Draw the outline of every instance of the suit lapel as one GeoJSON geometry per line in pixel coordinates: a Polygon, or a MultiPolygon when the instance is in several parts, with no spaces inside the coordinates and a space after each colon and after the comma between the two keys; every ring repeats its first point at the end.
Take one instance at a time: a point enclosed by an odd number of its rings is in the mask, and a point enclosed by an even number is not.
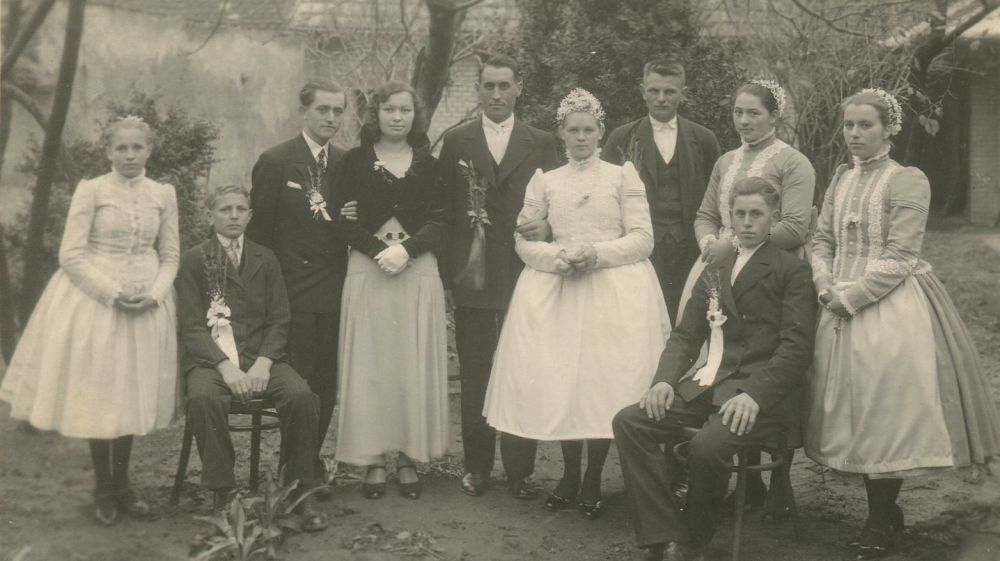
{"type": "Polygon", "coordinates": [[[769,242],[765,242],[750,258],[738,275],[732,289],[734,299],[737,300],[770,272],[770,264],[772,260],[774,249],[769,242]]]}
{"type": "MultiPolygon", "coordinates": [[[[213,232],[209,241],[209,249],[211,250],[206,252],[207,255],[218,255],[221,259],[225,260],[226,266],[226,277],[227,281],[231,281],[241,287],[245,287],[243,281],[240,277],[240,273],[231,261],[229,260],[227,252],[218,239],[218,235],[213,232]]],[[[244,249],[248,239],[244,236],[244,249]]]]}
{"type": "Polygon", "coordinates": [[[518,120],[515,119],[506,150],[502,159],[498,166],[498,171],[496,179],[496,185],[500,186],[509,175],[527,156],[532,150],[532,139],[526,126],[518,120]]]}
{"type": "Polygon", "coordinates": [[[720,271],[721,297],[722,300],[721,305],[724,313],[727,317],[727,323],[731,321],[735,323],[740,323],[740,314],[736,304],[732,283],[732,279],[733,267],[735,263],[735,256],[727,262],[720,271]]]}
{"type": "Polygon", "coordinates": [[[497,185],[496,176],[493,158],[488,147],[480,118],[470,123],[466,131],[465,138],[468,153],[477,172],[486,177],[491,185],[497,185]]]}
{"type": "Polygon", "coordinates": [[[254,277],[262,265],[262,254],[259,247],[244,238],[244,248],[241,267],[242,271],[238,274],[244,284],[248,284],[254,277]]]}
{"type": "Polygon", "coordinates": [[[642,164],[646,171],[648,177],[651,178],[651,184],[646,187],[650,189],[654,188],[659,184],[657,171],[656,158],[660,157],[659,152],[653,137],[653,131],[649,116],[641,120],[637,126],[634,134],[637,138],[642,151],[642,164]]]}

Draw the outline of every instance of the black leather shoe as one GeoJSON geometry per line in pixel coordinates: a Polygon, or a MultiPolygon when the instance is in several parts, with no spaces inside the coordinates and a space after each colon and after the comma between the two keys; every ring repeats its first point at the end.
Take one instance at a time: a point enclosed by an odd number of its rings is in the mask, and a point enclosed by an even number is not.
{"type": "Polygon", "coordinates": [[[95,503],[95,508],[94,515],[98,522],[106,526],[112,526],[118,522],[119,514],[117,502],[113,492],[105,490],[99,490],[94,493],[95,503]]]}
{"type": "Polygon", "coordinates": [[[149,504],[138,497],[130,487],[116,492],[115,497],[116,503],[119,510],[133,517],[143,519],[148,519],[152,517],[152,509],[149,504]]]}
{"type": "Polygon", "coordinates": [[[328,518],[325,512],[319,509],[315,501],[314,497],[311,495],[302,499],[296,510],[301,520],[302,526],[302,530],[306,532],[315,532],[323,530],[328,527],[328,518]]]}
{"type": "Polygon", "coordinates": [[[488,485],[488,479],[482,473],[468,472],[463,475],[461,482],[461,488],[464,493],[471,496],[480,496],[485,493],[488,485]]]}
{"type": "Polygon", "coordinates": [[[374,500],[380,498],[384,495],[386,486],[385,480],[378,482],[368,482],[369,477],[372,472],[376,470],[382,470],[384,475],[386,469],[384,465],[374,465],[367,468],[365,479],[362,485],[362,493],[365,498],[374,500]]]}
{"type": "MultiPolygon", "coordinates": [[[[411,500],[415,500],[420,498],[422,490],[421,482],[418,478],[415,482],[403,483],[400,479],[399,486],[399,491],[401,496],[411,500]]],[[[402,470],[413,470],[415,476],[417,475],[416,468],[412,463],[408,465],[398,466],[397,471],[402,473],[402,470]]]]}
{"type": "Polygon", "coordinates": [[[527,500],[535,498],[539,491],[525,479],[518,479],[513,481],[508,481],[508,490],[511,496],[517,499],[523,500],[527,500]]]}
{"type": "Polygon", "coordinates": [[[663,561],[703,561],[704,557],[701,548],[697,548],[690,545],[679,542],[671,542],[665,545],[662,557],[663,561]]]}
{"type": "Polygon", "coordinates": [[[553,492],[549,494],[544,506],[548,511],[558,511],[564,509],[572,504],[572,499],[563,498],[553,492]]]}
{"type": "Polygon", "coordinates": [[[599,518],[602,512],[602,502],[599,500],[594,503],[586,503],[581,501],[577,506],[578,510],[583,518],[590,520],[595,520],[599,518]]]}

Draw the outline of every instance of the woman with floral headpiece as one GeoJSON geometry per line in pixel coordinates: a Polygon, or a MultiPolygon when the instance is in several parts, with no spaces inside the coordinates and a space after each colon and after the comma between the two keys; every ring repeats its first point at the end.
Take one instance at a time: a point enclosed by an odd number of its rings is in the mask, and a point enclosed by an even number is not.
{"type": "Polygon", "coordinates": [[[38,429],[56,431],[65,436],[88,439],[96,478],[95,517],[105,526],[116,523],[121,513],[147,518],[151,508],[131,490],[128,474],[133,438],[169,425],[175,409],[177,370],[176,321],[173,285],[179,262],[178,212],[174,187],[146,178],[145,165],[151,150],[151,128],[139,118],[131,116],[109,124],[101,137],[112,172],[80,183],[73,194],[59,250],[59,268],[48,283],[27,324],[0,388],[0,398],[11,403],[11,417],[25,420],[38,429]]]}
{"type": "Polygon", "coordinates": [[[827,190],[813,244],[813,274],[822,310],[816,338],[812,400],[805,450],[811,459],[838,471],[863,474],[870,511],[862,533],[855,541],[859,560],[880,557],[891,551],[903,529],[903,514],[896,502],[903,479],[932,470],[984,463],[1000,451],[1000,421],[974,345],[947,292],[920,255],[930,199],[928,178],[919,169],[901,166],[889,157],[891,136],[899,132],[902,121],[901,107],[895,98],[883,90],[863,90],[843,102],[843,136],[854,159],[851,166],[841,165],[827,190]]]}
{"type": "Polygon", "coordinates": [[[689,274],[681,299],[677,321],[681,319],[695,282],[706,267],[719,266],[735,254],[738,243],[732,227],[728,201],[733,185],[745,176],[761,177],[778,189],[781,197],[780,221],[773,226],[769,240],[780,248],[804,257],[811,224],[815,181],[814,169],[806,156],[776,137],[776,125],[787,109],[787,97],[783,88],[772,80],[754,80],[740,85],[733,97],[733,123],[742,140],[741,146],[722,155],[715,164],[701,205],[694,221],[695,235],[703,254],[689,274]]]}
{"type": "Polygon", "coordinates": [[[604,132],[604,112],[598,100],[586,90],[575,89],[561,102],[557,114],[559,134],[565,144],[569,163],[547,173],[538,170],[528,186],[518,224],[546,216],[552,230],[553,242],[529,241],[516,233],[516,251],[526,265],[519,277],[499,340],[484,409],[489,424],[504,432],[531,439],[562,441],[564,475],[545,505],[555,511],[570,505],[578,498],[578,511],[589,520],[601,514],[601,475],[612,437],[611,420],[620,408],[637,400],[648,388],[671,325],[654,269],[648,259],[653,246],[652,226],[643,184],[631,162],[620,166],[601,161],[598,144],[604,132]],[[587,474],[580,475],[584,440],[587,444],[587,474]]]}

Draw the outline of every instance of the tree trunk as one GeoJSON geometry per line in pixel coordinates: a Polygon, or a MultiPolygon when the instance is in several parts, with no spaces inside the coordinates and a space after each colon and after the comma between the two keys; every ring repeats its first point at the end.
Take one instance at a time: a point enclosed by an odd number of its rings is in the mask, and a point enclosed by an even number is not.
{"type": "Polygon", "coordinates": [[[9,49],[5,49],[0,70],[0,79],[6,79],[9,72],[29,42],[43,22],[56,0],[43,0],[31,15],[26,23],[25,27],[18,32],[16,36],[11,42],[9,49]]]}
{"type": "MultiPolygon", "coordinates": [[[[11,129],[12,105],[11,100],[6,96],[0,96],[0,177],[2,177],[2,173],[5,151],[8,141],[11,129]]],[[[7,8],[7,14],[4,28],[2,33],[3,37],[2,45],[4,53],[9,51],[13,40],[13,32],[19,27],[22,13],[21,4],[21,0],[9,0],[7,8]]]]}
{"type": "Polygon", "coordinates": [[[481,2],[483,0],[425,0],[429,15],[428,43],[420,52],[414,75],[413,85],[426,110],[428,125],[441,99],[444,88],[448,85],[456,37],[459,31],[467,9],[481,2]]]}
{"type": "Polygon", "coordinates": [[[51,111],[39,162],[24,253],[25,259],[23,280],[20,298],[20,317],[22,325],[26,323],[37,301],[43,283],[41,277],[41,257],[51,192],[52,181],[61,144],[61,139],[70,103],[83,31],[86,0],[70,0],[62,58],[51,111]]]}
{"type": "MultiPolygon", "coordinates": [[[[9,266],[6,255],[5,238],[3,226],[0,222],[0,355],[4,363],[9,363],[17,340],[13,289],[9,271],[9,266]]],[[[2,174],[5,152],[11,131],[12,103],[8,95],[0,95],[0,178],[2,174]]],[[[20,25],[22,12],[21,0],[9,0],[7,7],[6,19],[3,31],[3,51],[8,52],[13,42],[14,33],[20,25]]]]}

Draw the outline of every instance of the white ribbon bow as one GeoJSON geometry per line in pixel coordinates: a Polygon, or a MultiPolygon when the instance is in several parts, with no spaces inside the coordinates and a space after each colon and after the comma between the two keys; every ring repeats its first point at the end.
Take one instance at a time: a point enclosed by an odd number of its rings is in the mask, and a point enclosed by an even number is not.
{"type": "Polygon", "coordinates": [[[318,215],[321,215],[325,221],[332,221],[332,220],[326,209],[327,204],[321,193],[314,191],[309,194],[310,209],[315,219],[318,215]]]}
{"type": "Polygon", "coordinates": [[[706,316],[711,329],[707,360],[706,364],[697,371],[693,379],[698,382],[699,386],[711,386],[714,382],[721,364],[723,352],[723,338],[722,325],[726,322],[727,318],[720,308],[717,297],[710,297],[708,310],[706,316]]]}
{"type": "Polygon", "coordinates": [[[217,298],[212,301],[209,309],[206,314],[207,324],[212,330],[212,336],[216,344],[229,360],[238,366],[239,364],[239,355],[230,320],[231,310],[222,299],[217,298]]]}

